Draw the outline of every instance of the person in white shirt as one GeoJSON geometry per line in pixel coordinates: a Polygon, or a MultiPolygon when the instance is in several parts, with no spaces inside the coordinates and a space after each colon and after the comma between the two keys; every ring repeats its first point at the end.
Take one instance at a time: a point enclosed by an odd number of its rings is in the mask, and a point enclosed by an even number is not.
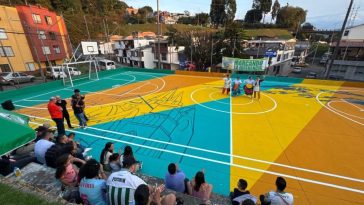
{"type": "Polygon", "coordinates": [[[233,96],[240,95],[241,93],[240,88],[240,84],[241,86],[242,82],[240,78],[241,77],[237,77],[233,82],[233,96]]]}
{"type": "Polygon", "coordinates": [[[143,180],[134,174],[137,168],[137,163],[134,157],[129,157],[123,160],[124,167],[121,171],[115,172],[110,175],[106,183],[107,187],[107,193],[110,204],[119,205],[127,205],[135,203],[134,198],[134,193],[138,186],[142,184],[147,184],[143,180]]]}
{"type": "Polygon", "coordinates": [[[45,158],[45,154],[50,147],[54,145],[54,143],[50,141],[50,137],[51,139],[53,137],[51,132],[46,132],[42,134],[42,139],[38,140],[35,144],[34,149],[35,156],[38,162],[45,164],[46,163],[45,158]]]}
{"type": "Polygon", "coordinates": [[[292,194],[290,193],[284,192],[284,191],[286,187],[286,183],[285,179],[281,177],[277,177],[276,182],[277,191],[272,191],[268,192],[265,196],[262,195],[261,197],[262,205],[269,203],[271,204],[269,205],[293,205],[294,199],[292,194]]]}
{"type": "Polygon", "coordinates": [[[254,93],[254,97],[255,99],[257,95],[259,101],[260,97],[260,85],[264,80],[264,75],[262,80],[261,78],[260,80],[260,77],[257,77],[256,81],[254,83],[254,89],[253,87],[254,93]]]}
{"type": "Polygon", "coordinates": [[[228,96],[230,92],[231,81],[232,82],[229,74],[228,73],[224,79],[223,77],[224,83],[224,85],[222,90],[222,94],[225,94],[225,91],[228,96]]]}

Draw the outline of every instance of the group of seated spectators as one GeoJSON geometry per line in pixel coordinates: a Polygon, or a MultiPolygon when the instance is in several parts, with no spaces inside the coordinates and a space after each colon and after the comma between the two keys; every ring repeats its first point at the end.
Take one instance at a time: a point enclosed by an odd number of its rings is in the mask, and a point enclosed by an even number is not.
{"type": "MultiPolygon", "coordinates": [[[[5,175],[10,174],[15,167],[20,168],[33,161],[56,169],[55,178],[61,182],[62,186],[62,197],[70,201],[87,205],[104,205],[108,204],[119,205],[168,205],[183,204],[183,200],[176,197],[174,193],[163,195],[161,194],[166,188],[180,193],[187,194],[201,199],[205,204],[209,204],[213,186],[205,180],[204,170],[198,171],[190,181],[176,163],[169,163],[163,184],[148,185],[143,179],[134,174],[142,168],[142,162],[136,160],[131,146],[125,146],[123,152],[114,153],[114,144],[110,142],[106,143],[104,148],[100,153],[100,163],[94,159],[87,159],[86,154],[89,148],[86,149],[74,140],[75,134],[64,135],[54,138],[53,131],[49,129],[49,125],[46,124],[37,128],[37,136],[34,141],[14,151],[12,155],[25,157],[14,158],[9,155],[2,156],[0,163],[0,174],[5,175]],[[34,152],[34,155],[28,154],[34,152]]],[[[259,197],[262,205],[289,205],[293,204],[293,198],[292,194],[284,192],[286,185],[285,178],[279,177],[275,180],[277,189],[259,197]]],[[[240,179],[235,189],[230,194],[230,198],[233,205],[248,205],[257,204],[258,199],[247,190],[248,184],[246,180],[240,179]]]]}

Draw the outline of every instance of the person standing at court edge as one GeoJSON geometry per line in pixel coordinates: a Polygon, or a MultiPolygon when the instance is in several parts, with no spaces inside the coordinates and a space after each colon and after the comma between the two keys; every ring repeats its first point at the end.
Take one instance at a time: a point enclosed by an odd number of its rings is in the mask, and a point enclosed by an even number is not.
{"type": "Polygon", "coordinates": [[[57,128],[58,136],[62,136],[65,135],[65,131],[63,119],[63,114],[62,109],[60,106],[56,105],[56,99],[55,97],[51,97],[48,104],[48,110],[50,114],[52,119],[56,124],[57,128]]]}
{"type": "MultiPolygon", "coordinates": [[[[77,100],[77,97],[80,96],[82,101],[84,102],[85,98],[85,96],[80,94],[80,90],[79,89],[75,89],[74,91],[74,95],[71,96],[72,101],[75,100],[77,100]]],[[[83,110],[84,117],[86,121],[89,121],[88,117],[86,115],[85,111],[83,110]]]]}
{"type": "Polygon", "coordinates": [[[61,98],[60,96],[56,96],[56,101],[57,99],[56,105],[60,106],[62,109],[63,115],[63,119],[66,119],[67,124],[70,129],[73,129],[74,127],[73,128],[70,121],[70,117],[69,114],[67,110],[67,101],[62,99],[61,98]]]}

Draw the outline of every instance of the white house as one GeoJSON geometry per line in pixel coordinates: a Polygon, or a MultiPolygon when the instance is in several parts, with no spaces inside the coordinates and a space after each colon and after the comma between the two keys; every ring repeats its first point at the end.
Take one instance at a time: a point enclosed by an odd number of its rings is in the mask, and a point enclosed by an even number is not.
{"type": "Polygon", "coordinates": [[[349,28],[345,30],[343,35],[342,38],[343,41],[363,41],[364,37],[364,24],[360,24],[362,25],[359,25],[349,28]]]}
{"type": "Polygon", "coordinates": [[[265,58],[268,60],[269,64],[268,70],[268,74],[280,75],[285,76],[291,71],[291,62],[294,56],[296,40],[294,38],[289,40],[254,40],[246,41],[244,44],[245,50],[244,48],[245,53],[253,58],[265,58]]]}

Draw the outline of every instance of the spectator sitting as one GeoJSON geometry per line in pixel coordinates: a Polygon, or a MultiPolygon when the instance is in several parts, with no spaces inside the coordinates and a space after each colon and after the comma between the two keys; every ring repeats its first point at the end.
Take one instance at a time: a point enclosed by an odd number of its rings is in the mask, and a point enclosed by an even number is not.
{"type": "Polygon", "coordinates": [[[164,183],[165,181],[166,188],[176,191],[176,192],[185,193],[185,175],[183,171],[179,170],[178,165],[174,163],[170,163],[168,167],[168,173],[166,173],[164,183]]]}
{"type": "Polygon", "coordinates": [[[135,205],[149,205],[153,204],[158,205],[175,205],[176,203],[176,196],[173,194],[169,194],[163,197],[161,197],[161,193],[164,189],[164,185],[161,185],[153,190],[153,188],[147,185],[143,184],[142,184],[137,187],[137,188],[134,193],[135,205]]]}
{"type": "Polygon", "coordinates": [[[244,200],[241,204],[242,205],[254,205],[257,203],[255,202],[254,201],[250,199],[248,199],[244,200]]]}
{"type": "Polygon", "coordinates": [[[11,173],[14,169],[15,167],[20,168],[22,168],[31,162],[33,162],[35,161],[35,157],[27,155],[19,158],[12,158],[12,156],[8,155],[2,155],[0,159],[0,174],[4,176],[6,176],[11,173]]]}
{"type": "Polygon", "coordinates": [[[76,143],[77,147],[76,157],[77,156],[81,156],[82,154],[82,158],[86,157],[87,153],[91,150],[93,149],[91,148],[86,148],[79,143],[80,142],[75,141],[75,133],[72,132],[68,134],[68,141],[72,141],[76,143]]]}
{"type": "Polygon", "coordinates": [[[111,155],[109,159],[109,167],[111,168],[111,172],[115,172],[120,171],[122,166],[121,167],[120,160],[120,155],[117,153],[115,153],[111,155]]]}
{"type": "Polygon", "coordinates": [[[204,173],[203,171],[198,171],[195,176],[189,184],[188,182],[188,191],[191,195],[201,199],[208,203],[212,190],[212,185],[205,182],[205,178],[204,173]]]}
{"type": "Polygon", "coordinates": [[[130,146],[126,146],[124,149],[124,153],[121,155],[120,160],[120,164],[123,164],[124,159],[129,157],[133,157],[135,158],[133,154],[133,151],[131,147],[130,146]]]}
{"type": "Polygon", "coordinates": [[[109,163],[109,159],[110,157],[113,153],[114,149],[114,144],[111,142],[107,142],[105,145],[105,146],[100,155],[100,162],[102,165],[104,170],[106,171],[110,171],[109,163]]]}
{"type": "Polygon", "coordinates": [[[137,164],[136,160],[132,157],[124,159],[124,169],[120,171],[112,173],[107,180],[108,194],[109,203],[116,205],[123,205],[134,204],[134,193],[138,186],[142,184],[146,184],[142,179],[137,176],[133,174],[136,170],[137,164]],[[123,193],[120,200],[118,193],[123,193]]]}
{"type": "Polygon", "coordinates": [[[64,137],[58,137],[57,143],[54,145],[53,145],[46,151],[45,156],[46,165],[50,167],[55,168],[57,167],[56,162],[59,157],[64,154],[72,154],[74,151],[74,146],[73,142],[71,142],[65,143],[65,137],[66,139],[68,138],[64,136],[64,137]]]}
{"type": "Polygon", "coordinates": [[[85,163],[81,168],[79,174],[80,181],[79,190],[80,196],[84,203],[82,204],[93,205],[107,205],[106,186],[106,180],[107,178],[101,166],[95,159],[91,159],[85,163]]]}
{"type": "Polygon", "coordinates": [[[246,190],[247,186],[248,186],[247,181],[243,179],[239,179],[237,186],[238,187],[233,190],[235,191],[230,194],[230,197],[233,205],[240,205],[242,201],[243,202],[249,199],[250,200],[252,200],[255,204],[257,200],[255,196],[250,195],[250,192],[246,190]]]}
{"type": "Polygon", "coordinates": [[[83,164],[86,162],[85,161],[75,158],[70,154],[64,154],[59,157],[56,162],[57,166],[55,174],[55,178],[60,180],[64,186],[74,187],[77,186],[78,182],[77,178],[78,174],[78,169],[73,166],[73,162],[78,162],[83,164]]]}
{"type": "Polygon", "coordinates": [[[277,190],[278,191],[272,191],[268,192],[265,196],[263,195],[260,196],[261,204],[264,205],[270,204],[271,205],[292,205],[294,200],[292,195],[293,194],[284,192],[284,191],[286,187],[286,183],[285,179],[281,177],[277,177],[275,184],[276,184],[277,190]]]}
{"type": "Polygon", "coordinates": [[[45,154],[48,149],[55,144],[49,140],[53,137],[53,134],[49,132],[44,132],[46,133],[43,133],[41,138],[40,140],[36,142],[34,149],[35,155],[36,158],[39,163],[44,164],[46,163],[45,158],[45,154]]]}

